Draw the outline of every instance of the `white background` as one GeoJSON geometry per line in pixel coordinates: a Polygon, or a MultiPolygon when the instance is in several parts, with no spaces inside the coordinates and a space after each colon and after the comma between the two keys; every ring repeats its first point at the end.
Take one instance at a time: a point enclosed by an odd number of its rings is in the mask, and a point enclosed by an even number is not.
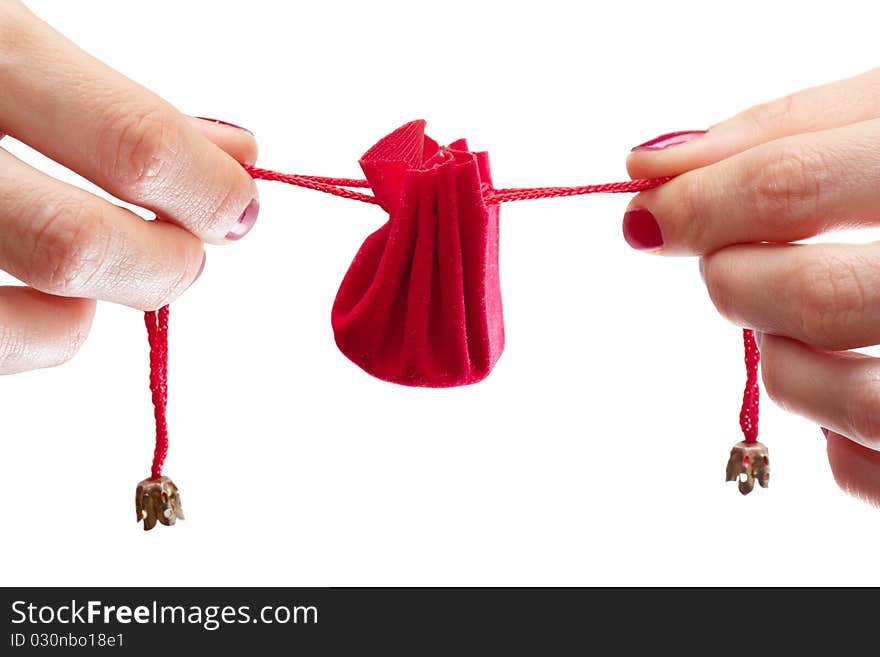
{"type": "MultiPolygon", "coordinates": [[[[13,585],[346,585],[880,584],[875,554],[880,540],[879,511],[838,491],[828,467],[820,428],[764,402],[760,434],[773,456],[772,486],[744,498],[722,478],[729,447],[740,438],[738,416],[744,378],[740,331],[715,315],[693,260],[657,258],[631,251],[620,235],[625,196],[523,202],[502,207],[501,268],[508,345],[492,376],[476,386],[449,390],[406,389],[369,378],[336,350],[328,317],[336,289],[361,241],[385,220],[379,209],[273,183],[260,183],[262,210],[256,229],[239,244],[210,248],[204,277],[172,308],[169,413],[172,441],[166,471],[181,488],[187,521],[145,533],[134,520],[134,486],[148,472],[153,433],[147,378],[147,341],[140,312],[101,304],[91,336],[78,358],[64,367],[0,379],[3,524],[0,584],[13,585]]],[[[373,142],[405,121],[424,117],[431,135],[445,143],[462,136],[490,152],[498,186],[581,184],[625,179],[624,159],[631,146],[666,131],[703,128],[757,102],[811,85],[856,74],[877,64],[874,3],[736,2],[400,2],[31,2],[29,6],[87,50],[167,98],[184,112],[220,118],[252,128],[261,143],[261,165],[285,171],[357,177],[357,159],[373,142]]],[[[3,146],[65,180],[80,179],[10,140],[3,146]]]]}

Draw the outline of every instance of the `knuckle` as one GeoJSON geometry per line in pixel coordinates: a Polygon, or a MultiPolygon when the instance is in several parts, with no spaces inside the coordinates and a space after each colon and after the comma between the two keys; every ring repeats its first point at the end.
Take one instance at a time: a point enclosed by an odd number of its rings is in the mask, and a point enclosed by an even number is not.
{"type": "Polygon", "coordinates": [[[51,294],[66,295],[75,295],[88,289],[92,283],[106,271],[106,263],[110,255],[111,245],[108,233],[102,227],[101,210],[88,204],[73,204],[61,204],[47,209],[45,213],[36,223],[29,266],[31,273],[29,281],[37,289],[51,294]]]}
{"type": "Polygon", "coordinates": [[[805,217],[817,215],[819,200],[821,196],[823,175],[827,168],[826,157],[819,151],[786,145],[769,149],[767,155],[752,165],[745,175],[744,186],[751,198],[751,204],[758,216],[772,216],[776,221],[797,224],[805,217]]]}
{"type": "Polygon", "coordinates": [[[102,122],[101,139],[98,148],[100,161],[99,167],[106,186],[110,191],[124,190],[136,200],[149,198],[151,188],[160,185],[171,176],[180,141],[178,122],[172,110],[159,106],[135,109],[125,105],[119,105],[111,108],[102,122]]]}
{"type": "Polygon", "coordinates": [[[830,256],[822,258],[813,258],[803,263],[796,269],[791,278],[790,297],[793,301],[795,328],[805,340],[819,347],[832,348],[840,346],[840,328],[864,318],[868,309],[869,298],[859,268],[846,259],[830,256]]]}

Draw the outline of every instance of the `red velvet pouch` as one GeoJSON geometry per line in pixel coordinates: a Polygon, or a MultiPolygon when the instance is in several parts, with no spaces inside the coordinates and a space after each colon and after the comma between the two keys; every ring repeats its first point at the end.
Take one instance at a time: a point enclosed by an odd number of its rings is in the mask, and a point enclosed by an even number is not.
{"type": "Polygon", "coordinates": [[[349,359],[376,378],[411,386],[446,387],[477,383],[489,374],[505,345],[498,265],[498,205],[484,203],[484,192],[492,188],[487,152],[471,153],[463,139],[443,148],[424,134],[425,121],[416,121],[406,124],[377,143],[359,161],[379,205],[390,215],[387,222],[365,240],[345,275],[333,306],[331,319],[338,347],[349,359]]]}

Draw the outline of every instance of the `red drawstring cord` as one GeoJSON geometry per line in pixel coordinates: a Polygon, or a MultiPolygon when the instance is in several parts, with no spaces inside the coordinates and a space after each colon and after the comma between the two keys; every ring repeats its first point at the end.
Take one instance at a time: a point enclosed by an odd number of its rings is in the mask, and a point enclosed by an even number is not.
{"type": "Polygon", "coordinates": [[[758,431],[759,403],[760,393],[758,379],[758,371],[760,356],[753,330],[743,328],[743,339],[747,377],[740,415],[740,424],[746,444],[753,444],[757,442],[758,431]]]}
{"type": "MultiPolygon", "coordinates": [[[[595,193],[628,193],[644,191],[655,188],[669,181],[672,177],[660,177],[594,185],[567,187],[542,187],[534,188],[486,189],[484,200],[488,204],[545,198],[574,196],[595,193]]],[[[378,204],[376,197],[366,194],[352,191],[345,188],[369,188],[367,180],[324,177],[281,173],[248,165],[243,166],[253,178],[281,182],[367,203],[378,204]]]]}
{"type": "Polygon", "coordinates": [[[662,178],[637,179],[629,181],[570,187],[554,187],[520,188],[490,190],[485,199],[486,204],[557,197],[566,197],[597,193],[633,193],[653,189],[669,181],[672,177],[660,177],[662,178]]]}
{"type": "Polygon", "coordinates": [[[378,204],[377,200],[373,196],[344,189],[348,187],[368,188],[370,184],[365,180],[332,178],[281,173],[248,165],[243,165],[247,172],[255,179],[259,179],[282,182],[292,185],[307,188],[342,197],[367,203],[378,204]]]}
{"type": "Polygon", "coordinates": [[[147,328],[150,351],[150,387],[152,395],[156,428],[156,442],[151,471],[151,478],[156,479],[162,476],[162,469],[168,450],[168,431],[166,415],[167,399],[168,328],[169,318],[169,308],[167,305],[156,311],[149,311],[145,313],[145,323],[147,328]]]}
{"type": "MultiPolygon", "coordinates": [[[[168,449],[168,433],[166,416],[168,344],[167,339],[169,308],[165,306],[157,311],[145,312],[145,318],[150,348],[150,384],[156,424],[156,442],[151,473],[152,478],[160,477],[168,449]]],[[[574,196],[595,193],[628,193],[644,191],[655,188],[669,181],[671,176],[583,186],[496,189],[487,189],[485,199],[486,204],[545,198],[574,196]]],[[[324,177],[281,173],[248,165],[243,166],[253,178],[281,182],[367,203],[377,204],[375,197],[345,188],[369,188],[367,180],[324,177]]],[[[758,365],[760,356],[752,330],[743,329],[747,379],[740,416],[740,424],[747,444],[756,443],[758,432],[759,389],[758,382],[758,365]]]]}

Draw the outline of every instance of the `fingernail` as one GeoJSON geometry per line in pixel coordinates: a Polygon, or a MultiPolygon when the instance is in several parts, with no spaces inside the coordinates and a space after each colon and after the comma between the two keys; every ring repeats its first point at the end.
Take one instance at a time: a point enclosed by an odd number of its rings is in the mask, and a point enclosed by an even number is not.
{"type": "Polygon", "coordinates": [[[236,241],[244,237],[253,227],[257,219],[259,211],[259,203],[257,199],[253,199],[244,211],[238,221],[227,234],[225,238],[230,241],[236,241]]]}
{"type": "Polygon", "coordinates": [[[829,434],[829,430],[827,428],[823,427],[821,427],[823,433],[826,439],[827,439],[829,434]]]}
{"type": "Polygon", "coordinates": [[[698,258],[699,266],[699,272],[702,280],[705,284],[705,281],[704,260],[702,257],[698,258]]]}
{"type": "Polygon", "coordinates": [[[759,331],[753,331],[755,340],[757,347],[760,352],[763,337],[763,333],[759,331]]]}
{"type": "Polygon", "coordinates": [[[195,276],[190,284],[190,287],[199,279],[203,272],[205,267],[206,261],[206,253],[203,253],[203,257],[199,268],[195,276]]]}
{"type": "Polygon", "coordinates": [[[644,251],[655,251],[663,247],[663,240],[658,223],[650,211],[640,208],[636,208],[626,212],[623,221],[623,232],[625,240],[632,248],[644,251]]]}
{"type": "Polygon", "coordinates": [[[205,121],[238,129],[249,133],[253,135],[253,132],[248,129],[238,125],[221,120],[207,117],[194,117],[196,118],[205,121]]]}
{"type": "Polygon", "coordinates": [[[662,150],[691,141],[707,132],[706,130],[691,130],[689,131],[681,131],[664,134],[636,146],[631,149],[633,151],[657,151],[662,150]]]}

